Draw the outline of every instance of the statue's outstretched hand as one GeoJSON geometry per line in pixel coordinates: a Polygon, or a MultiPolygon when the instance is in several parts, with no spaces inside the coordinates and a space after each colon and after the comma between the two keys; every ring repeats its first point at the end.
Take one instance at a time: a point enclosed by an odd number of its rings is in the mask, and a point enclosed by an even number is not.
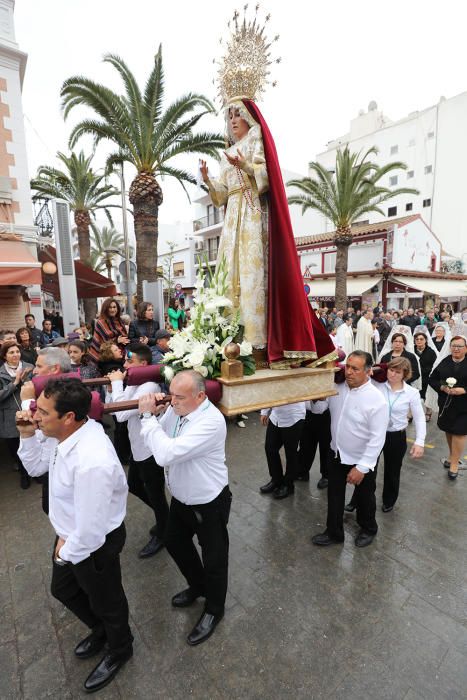
{"type": "Polygon", "coordinates": [[[199,166],[203,181],[207,183],[208,177],[208,168],[206,162],[207,161],[201,160],[199,161],[200,165],[199,166]]]}

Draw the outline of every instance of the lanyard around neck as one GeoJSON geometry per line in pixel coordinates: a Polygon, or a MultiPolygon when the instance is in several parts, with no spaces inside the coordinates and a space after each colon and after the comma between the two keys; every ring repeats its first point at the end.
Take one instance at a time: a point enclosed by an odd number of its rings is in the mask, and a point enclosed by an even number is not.
{"type": "Polygon", "coordinates": [[[386,386],[387,400],[389,408],[389,419],[391,420],[392,413],[394,405],[402,394],[403,393],[403,389],[398,392],[392,402],[391,403],[389,390],[387,384],[386,386]]]}

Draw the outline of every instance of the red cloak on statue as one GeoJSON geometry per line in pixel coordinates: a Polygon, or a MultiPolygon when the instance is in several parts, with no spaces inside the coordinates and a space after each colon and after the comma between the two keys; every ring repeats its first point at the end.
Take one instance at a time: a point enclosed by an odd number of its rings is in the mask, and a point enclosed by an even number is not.
{"type": "Polygon", "coordinates": [[[257,105],[251,100],[243,99],[244,105],[261,128],[269,182],[268,204],[269,212],[268,313],[267,317],[268,359],[270,363],[280,361],[286,351],[313,352],[320,358],[335,352],[334,344],[312,309],[306,296],[292,227],[287,199],[275,145],[270,131],[257,105]]]}

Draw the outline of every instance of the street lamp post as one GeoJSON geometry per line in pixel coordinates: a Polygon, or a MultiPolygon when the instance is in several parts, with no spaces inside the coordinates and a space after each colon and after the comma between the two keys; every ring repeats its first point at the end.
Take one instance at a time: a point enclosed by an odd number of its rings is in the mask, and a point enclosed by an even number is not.
{"type": "Polygon", "coordinates": [[[133,306],[131,296],[130,264],[130,256],[129,251],[128,230],[126,200],[125,182],[124,175],[124,165],[122,160],[120,170],[121,191],[122,203],[122,217],[123,227],[125,259],[126,279],[127,305],[127,309],[131,319],[133,319],[133,306]]]}

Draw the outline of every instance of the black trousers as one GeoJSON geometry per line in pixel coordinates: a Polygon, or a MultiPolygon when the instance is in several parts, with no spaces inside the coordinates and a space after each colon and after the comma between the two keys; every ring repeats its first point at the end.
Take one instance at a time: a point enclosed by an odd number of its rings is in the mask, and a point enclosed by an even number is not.
{"type": "Polygon", "coordinates": [[[213,615],[223,614],[228,582],[228,563],[229,541],[227,526],[230,511],[232,495],[227,485],[214,500],[206,504],[194,505],[185,505],[173,496],[171,500],[166,546],[167,549],[187,581],[190,587],[206,598],[205,611],[213,615]],[[201,548],[202,562],[192,539],[196,533],[201,548]]]}
{"type": "Polygon", "coordinates": [[[385,443],[383,448],[384,462],[384,481],[382,499],[384,506],[392,506],[396,503],[399,493],[401,467],[407,450],[406,430],[394,432],[387,432],[385,443]]]}
{"type": "Polygon", "coordinates": [[[17,465],[20,473],[28,474],[20,459],[18,456],[18,452],[20,444],[20,437],[13,437],[11,438],[5,438],[6,443],[11,456],[13,460],[17,465]]]}
{"type": "Polygon", "coordinates": [[[298,421],[292,426],[283,428],[275,426],[270,420],[268,421],[265,442],[265,449],[270,476],[272,481],[278,485],[284,483],[288,485],[292,484],[298,473],[298,446],[302,433],[304,419],[298,421]],[[286,458],[286,466],[284,475],[279,449],[284,446],[286,458]]]}
{"type": "Polygon", "coordinates": [[[53,563],[51,594],[62,603],[92,630],[105,634],[110,651],[116,654],[123,654],[131,649],[133,638],[129,625],[129,613],[127,599],[122,584],[120,562],[119,556],[124,544],[126,535],[124,523],[107,535],[105,543],[87,558],[75,565],[69,563],[64,566],[53,563]]]}
{"type": "Polygon", "coordinates": [[[306,411],[306,416],[300,440],[300,444],[298,454],[299,474],[308,474],[310,471],[315,458],[317,448],[319,445],[320,467],[320,472],[322,477],[327,478],[328,474],[327,460],[328,460],[331,438],[331,417],[328,409],[323,414],[314,414],[310,411],[306,411]]]}
{"type": "MultiPolygon", "coordinates": [[[[331,537],[343,541],[344,537],[343,518],[347,475],[354,465],[341,464],[340,457],[336,457],[331,450],[328,465],[328,498],[327,531],[331,537]]],[[[362,481],[354,490],[354,494],[357,516],[357,522],[362,530],[371,534],[376,534],[378,527],[375,519],[376,509],[375,491],[376,487],[376,476],[374,471],[369,471],[364,477],[362,481]]]]}
{"type": "Polygon", "coordinates": [[[130,493],[138,497],[154,511],[157,529],[156,536],[163,541],[165,538],[169,515],[169,508],[165,492],[165,483],[164,470],[156,463],[155,458],[151,456],[145,460],[135,461],[132,456],[129,463],[128,484],[130,493]]]}

